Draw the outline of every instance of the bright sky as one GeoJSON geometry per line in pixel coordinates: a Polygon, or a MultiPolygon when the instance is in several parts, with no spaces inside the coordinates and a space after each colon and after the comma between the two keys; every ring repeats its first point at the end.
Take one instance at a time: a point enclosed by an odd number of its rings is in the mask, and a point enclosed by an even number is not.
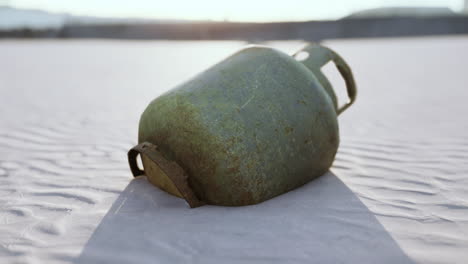
{"type": "Polygon", "coordinates": [[[414,6],[437,7],[448,7],[458,11],[462,8],[464,0],[286,0],[233,0],[229,1],[219,0],[0,0],[2,2],[19,8],[35,8],[55,12],[66,12],[79,15],[101,16],[108,17],[132,17],[145,18],[168,19],[213,20],[248,21],[274,21],[297,20],[326,19],[335,19],[359,10],[384,6],[414,6]]]}

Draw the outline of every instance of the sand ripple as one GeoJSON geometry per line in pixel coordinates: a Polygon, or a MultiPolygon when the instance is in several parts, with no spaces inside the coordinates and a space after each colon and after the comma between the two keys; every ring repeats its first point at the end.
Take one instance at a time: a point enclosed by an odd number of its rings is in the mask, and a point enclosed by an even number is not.
{"type": "MultiPolygon", "coordinates": [[[[125,261],[131,258],[110,245],[109,251],[94,252],[90,248],[101,240],[106,242],[106,224],[119,219],[129,224],[138,223],[138,216],[166,227],[149,237],[142,233],[141,238],[146,246],[154,250],[141,255],[141,263],[154,263],[155,253],[168,263],[181,262],[221,263],[228,259],[244,262],[282,262],[303,263],[311,259],[345,262],[353,260],[363,263],[390,262],[397,252],[413,261],[423,263],[464,263],[468,256],[468,121],[462,113],[468,113],[466,75],[468,54],[456,50],[468,50],[468,40],[464,38],[444,40],[380,40],[330,42],[353,66],[360,89],[357,104],[340,117],[341,146],[332,169],[334,174],[276,200],[257,207],[227,210],[207,207],[203,211],[189,210],[181,200],[147,189],[141,181],[129,184],[131,177],[126,161],[126,150],[135,144],[138,117],[147,102],[163,91],[204,68],[238,47],[239,43],[186,44],[190,51],[183,54],[194,64],[181,67],[173,57],[181,51],[169,43],[111,42],[27,42],[20,45],[13,41],[0,43],[1,92],[0,103],[0,253],[1,263],[60,263],[73,261],[80,256],[90,261],[105,260],[125,261]],[[374,252],[390,254],[371,261],[367,258],[375,245],[374,252]],[[207,227],[204,213],[212,213],[214,225],[207,227]],[[212,57],[200,55],[205,47],[211,47],[212,57]],[[205,240],[193,236],[193,228],[197,229],[205,240]],[[311,249],[324,249],[321,253],[301,249],[304,245],[311,249]],[[259,245],[273,245],[274,251],[266,250],[259,245]],[[132,191],[135,184],[142,192],[139,196],[132,191]],[[441,82],[440,70],[449,69],[441,82]],[[237,228],[242,222],[250,224],[242,229],[237,228]],[[381,245],[394,249],[378,251],[381,245]],[[290,252],[282,250],[288,246],[295,249],[290,252]],[[407,58],[406,64],[400,65],[401,58],[407,58]],[[112,68],[110,75],[100,74],[112,68]],[[379,244],[384,238],[391,242],[379,244]],[[272,231],[269,225],[280,228],[272,231]],[[169,61],[174,61],[174,65],[165,65],[169,61]],[[330,247],[337,251],[327,252],[330,247]]],[[[122,250],[134,244],[124,240],[122,250]]]]}

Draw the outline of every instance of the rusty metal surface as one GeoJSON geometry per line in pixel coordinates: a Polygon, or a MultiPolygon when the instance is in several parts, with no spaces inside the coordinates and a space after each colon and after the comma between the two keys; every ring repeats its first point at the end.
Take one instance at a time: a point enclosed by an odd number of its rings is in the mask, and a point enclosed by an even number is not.
{"type": "Polygon", "coordinates": [[[312,71],[332,100],[337,110],[338,115],[343,112],[355,102],[357,94],[357,89],[352,70],[342,57],[332,50],[324,46],[315,43],[311,43],[293,55],[296,59],[302,53],[308,57],[300,62],[305,65],[308,69],[312,71]],[[345,82],[349,101],[342,106],[338,106],[338,102],[333,88],[331,84],[323,73],[321,68],[331,61],[333,61],[345,82]]]}
{"type": "Polygon", "coordinates": [[[191,208],[194,208],[203,205],[204,203],[198,199],[188,184],[187,180],[188,176],[180,166],[176,162],[170,161],[164,158],[158,150],[156,145],[146,142],[143,143],[138,145],[131,149],[128,154],[130,166],[135,177],[136,177],[146,173],[149,179],[152,175],[148,175],[149,170],[147,170],[148,165],[145,166],[145,171],[140,170],[136,162],[137,155],[139,154],[148,158],[154,164],[158,166],[161,170],[172,182],[177,189],[178,193],[171,193],[178,196],[180,195],[185,199],[191,208]]]}
{"type": "MultiPolygon", "coordinates": [[[[331,85],[327,91],[311,70],[311,66],[307,66],[288,55],[270,48],[261,46],[253,46],[240,51],[176,88],[153,100],[141,116],[139,130],[139,143],[148,142],[158,145],[158,150],[166,159],[176,162],[189,176],[187,181],[199,199],[209,204],[233,206],[256,204],[296,188],[323,174],[330,168],[337,150],[339,142],[337,115],[343,108],[338,108],[331,85]]],[[[343,66],[327,48],[319,46],[312,51],[318,54],[310,59],[320,57],[337,62],[338,67],[343,66]]],[[[354,86],[348,87],[351,99],[348,106],[354,101],[353,92],[354,86]]],[[[354,85],[354,81],[349,82],[350,72],[342,72],[348,83],[354,85]]]]}

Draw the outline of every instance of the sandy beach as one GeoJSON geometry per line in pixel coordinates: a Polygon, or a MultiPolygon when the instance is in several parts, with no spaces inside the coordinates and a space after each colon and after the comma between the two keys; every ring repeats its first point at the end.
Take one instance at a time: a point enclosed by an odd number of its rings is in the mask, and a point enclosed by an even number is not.
{"type": "MultiPolygon", "coordinates": [[[[191,210],[184,201],[155,188],[143,178],[133,179],[126,160],[127,150],[136,144],[139,116],[152,99],[231,54],[247,44],[243,42],[64,40],[26,41],[10,40],[0,41],[0,263],[467,263],[468,256],[468,36],[412,38],[337,40],[324,43],[343,56],[353,69],[359,90],[356,104],[339,117],[341,141],[338,154],[330,172],[298,189],[257,205],[242,207],[205,206],[191,210]]],[[[267,43],[290,54],[304,46],[303,41],[267,43]]],[[[344,85],[337,72],[327,66],[326,71],[337,88],[340,99],[344,99],[344,85]]]]}

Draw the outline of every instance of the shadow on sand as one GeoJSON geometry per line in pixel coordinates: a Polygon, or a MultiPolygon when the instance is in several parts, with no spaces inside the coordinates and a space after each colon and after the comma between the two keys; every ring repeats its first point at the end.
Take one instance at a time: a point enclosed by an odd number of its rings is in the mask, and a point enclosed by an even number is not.
{"type": "Polygon", "coordinates": [[[85,246],[81,255],[75,261],[79,263],[257,263],[413,263],[392,238],[364,204],[358,198],[337,176],[331,172],[291,192],[254,206],[233,207],[204,206],[191,210],[183,200],[172,196],[150,185],[144,177],[137,178],[131,181],[115,202],[85,246]]]}

